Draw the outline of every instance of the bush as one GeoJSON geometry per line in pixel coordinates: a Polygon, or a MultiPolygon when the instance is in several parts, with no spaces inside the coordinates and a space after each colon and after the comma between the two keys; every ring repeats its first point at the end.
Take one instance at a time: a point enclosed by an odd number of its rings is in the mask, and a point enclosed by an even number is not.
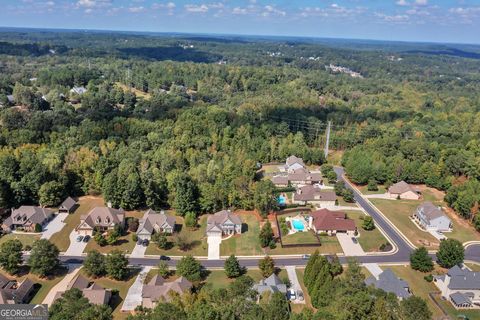
{"type": "Polygon", "coordinates": [[[392,245],[388,242],[381,244],[379,248],[379,250],[383,252],[387,252],[393,249],[392,245]]]}
{"type": "Polygon", "coordinates": [[[427,274],[429,275],[424,276],[424,280],[428,282],[432,282],[433,280],[433,275],[431,274],[427,274]]]}
{"type": "Polygon", "coordinates": [[[36,225],[35,223],[34,231],[38,233],[41,232],[42,232],[42,225],[37,223],[36,225]]]}
{"type": "Polygon", "coordinates": [[[138,237],[137,234],[133,233],[132,234],[132,240],[133,242],[137,242],[138,241],[138,237]]]}
{"type": "Polygon", "coordinates": [[[101,233],[97,232],[94,236],[94,239],[97,244],[102,247],[106,245],[107,245],[107,241],[103,235],[101,233]]]}
{"type": "Polygon", "coordinates": [[[362,227],[364,230],[369,231],[374,230],[375,228],[375,226],[373,218],[370,216],[366,216],[363,220],[362,227]]]}
{"type": "Polygon", "coordinates": [[[195,228],[197,225],[197,218],[195,213],[193,212],[188,212],[185,217],[185,225],[190,228],[195,228]]]}
{"type": "Polygon", "coordinates": [[[349,203],[353,203],[354,201],[354,196],[353,191],[349,189],[345,189],[343,192],[343,197],[344,201],[345,201],[349,203]]]}
{"type": "Polygon", "coordinates": [[[276,247],[276,243],[274,239],[272,239],[269,244],[269,248],[271,249],[275,249],[276,247]]]}
{"type": "Polygon", "coordinates": [[[378,191],[378,187],[377,183],[375,179],[370,179],[367,186],[367,190],[370,191],[378,191]]]}
{"type": "Polygon", "coordinates": [[[139,222],[137,218],[132,217],[128,217],[130,218],[127,218],[127,227],[130,232],[135,232],[137,231],[139,226],[139,222]]]}

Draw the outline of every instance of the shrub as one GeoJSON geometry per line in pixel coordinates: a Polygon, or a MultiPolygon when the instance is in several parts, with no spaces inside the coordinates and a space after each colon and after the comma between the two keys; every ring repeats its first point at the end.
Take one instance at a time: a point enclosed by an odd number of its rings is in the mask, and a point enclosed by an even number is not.
{"type": "Polygon", "coordinates": [[[424,280],[426,280],[428,282],[432,282],[433,280],[433,275],[431,274],[427,274],[429,275],[424,276],[424,280]]]}
{"type": "Polygon", "coordinates": [[[37,223],[36,225],[35,223],[34,231],[38,233],[41,232],[42,232],[42,225],[37,223]]]}
{"type": "Polygon", "coordinates": [[[276,247],[276,243],[274,239],[272,239],[269,244],[269,248],[271,249],[275,249],[276,247]]]}
{"type": "Polygon", "coordinates": [[[370,216],[366,216],[363,220],[362,227],[364,230],[369,231],[374,230],[375,228],[375,226],[373,218],[370,216]]]}
{"type": "Polygon", "coordinates": [[[132,240],[133,242],[137,242],[138,241],[138,237],[137,234],[133,233],[132,234],[132,240]]]}
{"type": "Polygon", "coordinates": [[[370,179],[367,186],[367,190],[370,191],[378,191],[378,187],[377,183],[375,179],[370,179]]]}

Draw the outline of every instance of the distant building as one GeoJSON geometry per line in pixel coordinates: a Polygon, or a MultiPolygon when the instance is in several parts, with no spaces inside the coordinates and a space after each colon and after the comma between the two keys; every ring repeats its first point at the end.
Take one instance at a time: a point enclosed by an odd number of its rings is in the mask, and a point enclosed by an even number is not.
{"type": "Polygon", "coordinates": [[[434,276],[434,282],[441,292],[442,297],[448,300],[457,308],[480,308],[480,272],[474,272],[465,268],[463,269],[457,266],[455,266],[448,270],[447,274],[444,275],[434,276]]]}
{"type": "Polygon", "coordinates": [[[77,206],[77,202],[71,197],[69,197],[65,199],[59,207],[58,212],[61,213],[71,213],[75,210],[77,206]]]}
{"type": "MultiPolygon", "coordinates": [[[[110,301],[112,294],[111,290],[107,289],[88,279],[81,275],[77,275],[66,287],[66,291],[75,288],[80,290],[85,298],[87,298],[90,303],[97,305],[108,305],[110,301]]],[[[58,299],[66,292],[57,292],[54,300],[58,299]]]]}
{"type": "Polygon", "coordinates": [[[207,217],[207,227],[206,231],[207,235],[221,234],[223,235],[240,234],[242,231],[242,222],[239,216],[233,213],[229,210],[223,210],[207,217]]]}
{"type": "Polygon", "coordinates": [[[430,202],[425,202],[419,205],[413,215],[413,217],[418,224],[423,228],[427,230],[439,231],[441,232],[446,231],[450,231],[452,228],[452,223],[450,219],[445,215],[440,207],[436,206],[430,202]]]}
{"type": "Polygon", "coordinates": [[[299,158],[293,155],[286,159],[286,162],[284,166],[284,170],[290,173],[294,171],[299,169],[306,168],[302,158],[299,158]]]}
{"type": "Polygon", "coordinates": [[[23,281],[19,282],[16,280],[11,280],[4,276],[5,275],[0,274],[0,304],[20,304],[27,303],[31,300],[34,289],[34,283],[30,279],[26,278],[23,281]]]}
{"type": "Polygon", "coordinates": [[[70,91],[72,93],[76,94],[81,95],[87,92],[87,89],[85,87],[81,86],[78,87],[77,86],[73,87],[70,91]]]}
{"type": "Polygon", "coordinates": [[[323,191],[319,186],[313,185],[307,185],[297,189],[293,196],[293,203],[303,205],[312,204],[322,208],[335,206],[335,203],[337,198],[335,192],[331,191],[323,191]]]}
{"type": "Polygon", "coordinates": [[[318,234],[322,233],[326,233],[329,235],[334,235],[338,233],[346,233],[352,235],[354,235],[357,229],[354,220],[348,219],[346,213],[339,211],[333,211],[326,209],[321,209],[311,213],[309,219],[309,228],[318,234]]]}
{"type": "Polygon", "coordinates": [[[395,294],[400,300],[408,298],[412,295],[410,291],[409,286],[407,282],[399,278],[393,273],[391,269],[387,269],[379,274],[377,278],[371,276],[365,280],[366,286],[373,285],[376,289],[381,289],[386,292],[395,294]]]}
{"type": "Polygon", "coordinates": [[[256,291],[261,295],[265,292],[269,292],[272,293],[279,292],[283,294],[287,294],[287,287],[280,279],[275,273],[265,279],[260,280],[260,282],[254,285],[253,288],[256,291]]]}
{"type": "Polygon", "coordinates": [[[418,200],[420,197],[419,192],[410,185],[404,181],[399,181],[401,182],[396,183],[389,187],[387,193],[391,199],[392,198],[396,199],[399,198],[399,199],[418,200]]]}
{"type": "Polygon", "coordinates": [[[170,282],[166,282],[165,279],[158,275],[155,275],[147,284],[143,286],[141,295],[142,299],[142,306],[148,308],[154,308],[160,302],[166,301],[170,301],[172,291],[180,294],[192,289],[192,283],[183,277],[178,278],[175,280],[170,282]]]}
{"type": "Polygon", "coordinates": [[[31,232],[35,231],[35,225],[38,224],[43,227],[53,216],[53,211],[48,209],[36,206],[22,206],[17,209],[12,209],[11,215],[3,222],[2,226],[3,230],[8,231],[14,230],[22,227],[24,231],[31,232]]]}
{"type": "Polygon", "coordinates": [[[321,184],[323,183],[321,173],[312,173],[305,168],[295,169],[290,171],[287,175],[283,174],[278,175],[274,176],[271,180],[274,185],[278,187],[285,187],[289,185],[295,186],[304,185],[321,184]]]}
{"type": "Polygon", "coordinates": [[[139,226],[136,232],[138,238],[143,240],[146,239],[150,240],[152,233],[166,233],[170,234],[174,232],[176,221],[174,216],[166,215],[163,210],[159,213],[153,210],[147,210],[142,218],[139,222],[139,226]]]}
{"type": "Polygon", "coordinates": [[[101,232],[114,229],[115,225],[119,225],[124,226],[125,214],[123,210],[106,207],[95,207],[85,216],[80,216],[80,224],[76,227],[77,232],[83,235],[93,235],[94,228],[101,232]]]}

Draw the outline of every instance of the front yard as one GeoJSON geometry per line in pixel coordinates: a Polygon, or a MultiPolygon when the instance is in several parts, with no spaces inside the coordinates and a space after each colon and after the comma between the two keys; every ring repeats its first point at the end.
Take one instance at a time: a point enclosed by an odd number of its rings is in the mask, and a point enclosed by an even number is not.
{"type": "Polygon", "coordinates": [[[359,211],[345,211],[347,217],[354,220],[359,234],[357,238],[359,243],[365,252],[375,252],[380,251],[379,249],[380,245],[384,244],[388,241],[383,235],[378,228],[376,228],[370,231],[367,231],[362,228],[363,220],[366,216],[363,212],[359,211]]]}
{"type": "MultiPolygon", "coordinates": [[[[231,279],[227,277],[224,270],[211,270],[208,275],[204,282],[208,285],[211,285],[213,289],[225,288],[236,279],[231,279]]],[[[251,268],[247,270],[246,275],[250,276],[254,281],[256,283],[260,281],[263,277],[259,269],[251,269],[251,268]]],[[[282,280],[288,277],[286,270],[281,269],[277,276],[282,280]]]]}
{"type": "Polygon", "coordinates": [[[146,255],[158,255],[181,256],[188,254],[196,256],[206,256],[208,248],[205,232],[206,232],[206,226],[207,216],[205,215],[200,217],[198,228],[194,229],[193,230],[185,226],[183,217],[176,216],[176,223],[180,226],[181,230],[168,238],[172,245],[170,249],[160,249],[155,243],[151,242],[148,246],[146,251],[146,255]],[[190,244],[190,250],[184,251],[180,250],[174,243],[175,239],[177,236],[181,237],[185,242],[190,244]]]}
{"type": "Polygon", "coordinates": [[[85,253],[89,251],[95,250],[105,254],[111,252],[115,250],[118,250],[126,254],[130,254],[135,246],[135,242],[132,239],[132,234],[128,231],[127,234],[119,238],[116,244],[112,245],[107,245],[103,246],[103,247],[97,244],[93,237],[90,239],[84,251],[85,253]]]}
{"type": "Polygon", "coordinates": [[[222,241],[220,247],[220,256],[227,256],[233,254],[238,256],[255,255],[260,255],[264,254],[264,252],[260,245],[259,239],[260,225],[256,215],[252,213],[245,213],[239,215],[242,221],[242,234],[233,236],[230,238],[222,241]]]}
{"type": "Polygon", "coordinates": [[[25,249],[25,246],[32,246],[34,242],[40,239],[40,235],[30,234],[12,233],[11,233],[3,235],[0,239],[0,245],[9,240],[12,240],[17,239],[21,241],[25,249]]]}

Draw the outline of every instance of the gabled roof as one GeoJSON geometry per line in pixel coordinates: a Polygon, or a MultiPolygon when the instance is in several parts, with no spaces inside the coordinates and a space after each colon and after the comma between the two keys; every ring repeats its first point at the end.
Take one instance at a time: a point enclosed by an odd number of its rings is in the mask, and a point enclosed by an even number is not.
{"type": "Polygon", "coordinates": [[[394,194],[402,194],[409,191],[416,193],[416,190],[410,185],[404,181],[403,180],[399,182],[394,184],[388,188],[389,193],[394,194]]]}
{"type": "Polygon", "coordinates": [[[143,286],[142,293],[142,298],[147,298],[153,301],[157,301],[161,299],[169,300],[169,292],[173,291],[180,294],[187,290],[192,289],[192,283],[183,277],[177,278],[175,281],[167,282],[160,276],[155,276],[148,284],[143,286]]]}
{"type": "Polygon", "coordinates": [[[424,202],[424,203],[417,207],[417,211],[422,213],[421,214],[429,221],[434,220],[441,217],[445,217],[446,219],[450,220],[443,212],[441,208],[437,206],[430,202],[424,202]]]}
{"type": "MultiPolygon", "coordinates": [[[[100,305],[104,304],[108,304],[111,297],[111,291],[104,288],[96,283],[92,282],[83,276],[82,275],[78,275],[68,284],[66,289],[69,290],[73,288],[79,289],[83,294],[89,301],[90,303],[100,305]]],[[[58,292],[55,298],[59,298],[64,292],[58,292]]]]}
{"type": "Polygon", "coordinates": [[[305,165],[302,158],[297,157],[293,155],[292,155],[286,159],[286,164],[288,167],[291,166],[296,163],[302,165],[300,166],[305,166],[305,165]]]}
{"type": "Polygon", "coordinates": [[[305,170],[295,170],[295,172],[291,173],[288,174],[288,180],[291,181],[321,181],[322,177],[320,173],[310,173],[309,171],[305,170]]]}
{"type": "Polygon", "coordinates": [[[316,230],[339,230],[352,231],[356,230],[355,221],[347,218],[345,213],[340,211],[331,211],[327,209],[321,209],[311,213],[310,215],[313,219],[312,223],[316,230]]]}
{"type": "Polygon", "coordinates": [[[211,231],[212,229],[219,228],[221,229],[221,226],[228,221],[231,221],[234,225],[239,225],[243,224],[239,216],[233,213],[229,210],[223,210],[211,215],[209,215],[207,219],[207,231],[211,231]]]}
{"type": "Polygon", "coordinates": [[[82,216],[81,221],[83,220],[85,224],[86,224],[93,229],[96,226],[107,227],[113,224],[119,224],[123,223],[124,217],[124,211],[117,209],[105,207],[95,207],[89,212],[87,216],[82,216]]]}
{"type": "Polygon", "coordinates": [[[73,198],[69,197],[65,199],[60,206],[60,208],[63,208],[67,210],[71,210],[77,203],[73,198]]]}
{"type": "Polygon", "coordinates": [[[471,304],[472,303],[469,297],[459,292],[451,293],[449,297],[451,298],[455,305],[471,304]]]}
{"type": "Polygon", "coordinates": [[[27,223],[36,224],[42,224],[49,216],[53,214],[51,210],[44,208],[36,206],[22,206],[17,209],[13,209],[11,216],[11,220],[6,219],[4,223],[8,225],[8,223],[15,224],[15,225],[20,224],[29,224],[27,223]]]}
{"type": "Polygon", "coordinates": [[[150,209],[145,212],[143,217],[140,221],[139,226],[137,230],[137,234],[145,230],[151,234],[154,230],[154,226],[156,225],[161,228],[169,227],[173,229],[176,222],[175,217],[162,213],[158,213],[155,211],[150,209]]]}
{"type": "Polygon", "coordinates": [[[253,288],[255,290],[260,294],[261,294],[266,291],[268,291],[272,293],[276,292],[280,292],[286,294],[287,290],[287,286],[280,280],[276,274],[272,274],[272,275],[265,279],[261,279],[259,283],[254,285],[253,288]]]}
{"type": "Polygon", "coordinates": [[[288,184],[288,180],[289,181],[288,177],[284,176],[283,176],[278,175],[271,178],[272,183],[276,185],[284,185],[288,184]]]}
{"type": "Polygon", "coordinates": [[[322,189],[313,185],[307,185],[297,189],[297,192],[294,193],[294,201],[335,201],[337,197],[334,191],[322,191],[322,189]]]}
{"type": "Polygon", "coordinates": [[[458,266],[454,266],[449,270],[447,274],[450,278],[450,281],[447,287],[452,290],[480,290],[480,272],[476,272],[466,269],[462,269],[458,266]]]}
{"type": "Polygon", "coordinates": [[[377,280],[373,275],[365,280],[366,285],[374,285],[376,288],[381,289],[386,292],[394,293],[397,297],[404,298],[408,298],[412,294],[408,291],[409,287],[407,282],[399,278],[393,273],[391,269],[387,269],[380,274],[379,275],[377,280]]]}

